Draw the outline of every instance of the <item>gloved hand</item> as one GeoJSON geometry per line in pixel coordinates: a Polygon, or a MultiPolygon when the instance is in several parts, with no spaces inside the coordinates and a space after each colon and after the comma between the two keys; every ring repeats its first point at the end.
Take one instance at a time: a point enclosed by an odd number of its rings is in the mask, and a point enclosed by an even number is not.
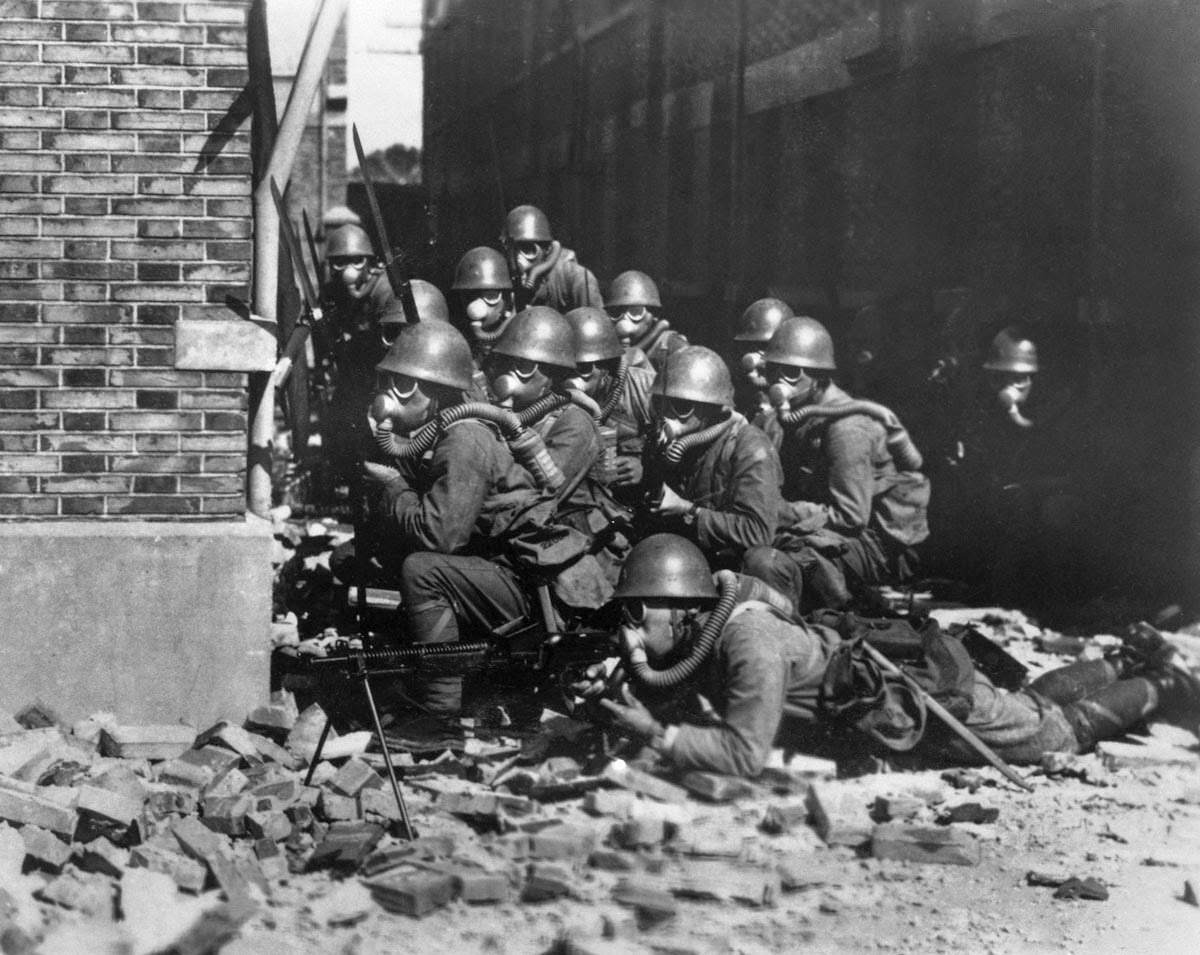
{"type": "Polygon", "coordinates": [[[643,472],[643,466],[641,460],[635,457],[619,456],[616,461],[616,474],[612,484],[616,486],[625,486],[638,484],[642,480],[643,472]]]}
{"type": "Polygon", "coordinates": [[[592,700],[600,696],[608,689],[610,682],[607,666],[601,661],[588,666],[578,679],[567,685],[567,689],[574,695],[585,700],[592,700]]]}
{"type": "Polygon", "coordinates": [[[661,516],[674,517],[684,517],[691,511],[692,503],[678,495],[670,486],[664,485],[662,495],[658,502],[649,509],[654,513],[661,516]]]}
{"type": "Polygon", "coordinates": [[[625,735],[646,740],[652,745],[661,744],[665,730],[644,705],[634,697],[626,683],[621,689],[622,704],[608,699],[601,699],[600,704],[611,715],[614,726],[625,735]]]}

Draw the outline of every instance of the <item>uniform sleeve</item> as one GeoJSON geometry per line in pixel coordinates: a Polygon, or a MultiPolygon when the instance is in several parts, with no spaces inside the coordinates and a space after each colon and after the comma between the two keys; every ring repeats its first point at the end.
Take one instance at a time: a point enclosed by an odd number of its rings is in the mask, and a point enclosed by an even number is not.
{"type": "Polygon", "coordinates": [[[756,429],[747,426],[737,437],[738,446],[734,454],[728,490],[723,496],[729,503],[720,509],[710,508],[702,501],[696,502],[700,507],[696,521],[696,539],[700,547],[707,550],[734,549],[740,551],[759,545],[770,545],[774,537],[781,504],[780,488],[782,480],[782,471],[778,456],[766,436],[756,429]]]}
{"type": "Polygon", "coordinates": [[[760,632],[760,627],[778,623],[770,615],[755,611],[746,611],[728,625],[712,661],[720,670],[719,678],[724,690],[724,698],[716,706],[724,722],[715,726],[681,725],[671,736],[668,754],[675,766],[753,778],[761,772],[773,745],[782,718],[788,668],[779,651],[779,642],[760,632]]]}
{"type": "Polygon", "coordinates": [[[492,482],[495,454],[495,440],[483,426],[464,422],[450,428],[436,446],[426,472],[427,489],[423,495],[408,487],[398,487],[390,494],[389,515],[398,533],[400,546],[409,550],[422,550],[450,554],[461,552],[472,536],[492,482]]]}
{"type": "Polygon", "coordinates": [[[574,307],[587,306],[603,310],[604,304],[599,284],[594,274],[587,268],[576,261],[570,272],[571,299],[577,303],[574,307]]]}
{"type": "Polygon", "coordinates": [[[824,449],[828,459],[828,474],[830,502],[826,507],[828,514],[828,525],[831,529],[856,534],[867,527],[871,518],[874,487],[873,434],[871,426],[863,418],[838,421],[827,430],[824,449]]]}
{"type": "Polygon", "coordinates": [[[580,475],[588,471],[599,457],[601,449],[598,431],[591,417],[576,405],[567,405],[542,438],[551,457],[562,472],[569,485],[580,475]]]}

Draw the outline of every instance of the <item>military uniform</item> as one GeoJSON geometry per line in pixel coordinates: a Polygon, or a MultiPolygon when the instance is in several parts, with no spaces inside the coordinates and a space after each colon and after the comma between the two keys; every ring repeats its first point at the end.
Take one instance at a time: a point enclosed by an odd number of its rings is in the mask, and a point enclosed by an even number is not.
{"type": "MultiPolygon", "coordinates": [[[[748,549],[768,545],[774,537],[781,505],[780,488],[782,477],[778,455],[767,436],[735,411],[729,427],[709,444],[687,451],[678,465],[664,471],[665,483],[683,498],[697,504],[696,514],[684,517],[651,516],[647,522],[646,534],[662,531],[675,533],[697,544],[715,568],[737,568],[748,549]]],[[[653,467],[663,467],[665,463],[656,457],[653,467]]]]}
{"type": "MultiPolygon", "coordinates": [[[[913,547],[928,537],[926,514],[930,490],[928,480],[918,472],[899,470],[886,443],[887,434],[881,422],[859,413],[829,420],[814,418],[786,430],[774,412],[760,416],[759,423],[779,450],[784,474],[783,491],[784,505],[774,546],[748,553],[744,569],[790,596],[798,606],[842,607],[848,602],[852,585],[908,579],[918,563],[913,547]]],[[[835,406],[851,403],[851,397],[834,384],[827,385],[821,405],[835,406]]]]}
{"type": "Polygon", "coordinates": [[[529,296],[524,306],[548,306],[562,313],[584,305],[602,309],[604,304],[599,285],[593,273],[578,262],[575,252],[563,246],[557,259],[548,273],[529,296]]]}

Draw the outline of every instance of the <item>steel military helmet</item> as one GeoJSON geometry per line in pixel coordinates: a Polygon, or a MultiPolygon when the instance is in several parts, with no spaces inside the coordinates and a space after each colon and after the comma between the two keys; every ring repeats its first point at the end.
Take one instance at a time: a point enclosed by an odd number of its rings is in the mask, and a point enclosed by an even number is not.
{"type": "Polygon", "coordinates": [[[833,342],[828,330],[819,322],[807,316],[796,316],[784,320],[770,338],[764,356],[765,362],[799,367],[804,369],[831,372],[836,370],[833,342]]]}
{"type": "Polygon", "coordinates": [[[547,306],[531,306],[519,312],[507,323],[502,334],[492,348],[492,353],[536,362],[540,364],[556,366],[570,370],[575,370],[575,337],[570,323],[556,310],[547,306]]]}
{"type": "Polygon", "coordinates": [[[1022,330],[1014,326],[1009,326],[998,333],[993,339],[983,366],[984,370],[1027,374],[1035,373],[1039,369],[1036,345],[1022,330]]]}
{"type": "Polygon", "coordinates": [[[355,212],[345,205],[338,205],[327,210],[322,218],[322,223],[327,233],[337,228],[348,224],[361,225],[361,219],[355,212]]]}
{"type": "MultiPolygon", "coordinates": [[[[450,322],[449,311],[444,295],[433,284],[421,279],[411,279],[410,285],[420,322],[450,322]]],[[[394,298],[390,303],[378,320],[380,325],[388,324],[407,323],[409,320],[403,309],[399,298],[394,298]]]]}
{"type": "Polygon", "coordinates": [[[612,280],[605,302],[605,308],[645,306],[651,308],[661,308],[662,304],[657,286],[649,276],[642,272],[633,269],[619,274],[612,280]]]}
{"type": "Polygon", "coordinates": [[[780,299],[767,297],[756,301],[746,308],[739,320],[734,337],[734,341],[745,342],[768,342],[783,320],[794,318],[794,311],[780,299]]]}
{"type": "Polygon", "coordinates": [[[356,258],[361,256],[374,257],[375,253],[369,236],[361,226],[353,223],[347,223],[333,230],[329,235],[326,246],[326,258],[356,258]]]}
{"type": "Polygon", "coordinates": [[[598,362],[620,358],[624,351],[614,325],[607,315],[595,307],[583,306],[567,312],[565,317],[572,327],[575,337],[575,358],[577,363],[590,362],[598,362]]]}
{"type": "Polygon", "coordinates": [[[656,376],[651,390],[652,394],[674,399],[731,407],[734,402],[733,385],[728,367],[716,352],[702,346],[688,345],[670,354],[663,369],[656,376]]]}
{"type": "Polygon", "coordinates": [[[503,254],[487,246],[480,246],[469,250],[459,261],[451,288],[455,291],[488,290],[512,290],[512,282],[507,263],[503,254]]]}
{"type": "Polygon", "coordinates": [[[501,240],[507,242],[552,242],[552,237],[549,221],[545,214],[535,206],[526,204],[515,207],[507,214],[501,240]]]}
{"type": "Polygon", "coordinates": [[[442,385],[465,392],[471,387],[474,368],[470,347],[464,337],[446,321],[424,321],[403,326],[384,358],[376,366],[377,371],[407,376],[422,381],[442,385]]]}
{"type": "Polygon", "coordinates": [[[696,601],[715,601],[719,595],[712,577],[712,572],[704,555],[694,543],[675,534],[659,533],[645,538],[632,548],[622,568],[613,598],[618,600],[631,599],[662,599],[696,601]]]}

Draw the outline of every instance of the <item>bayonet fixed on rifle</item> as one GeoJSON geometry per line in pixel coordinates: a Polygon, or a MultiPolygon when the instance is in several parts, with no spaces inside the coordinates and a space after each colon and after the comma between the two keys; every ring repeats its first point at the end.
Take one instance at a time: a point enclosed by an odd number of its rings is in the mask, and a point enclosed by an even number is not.
{"type": "Polygon", "coordinates": [[[294,270],[299,277],[305,308],[286,344],[275,370],[276,385],[282,385],[291,369],[292,364],[303,348],[314,323],[319,322],[324,316],[303,258],[300,245],[287,213],[286,207],[274,177],[270,178],[270,188],[280,222],[280,231],[294,270]]]}
{"type": "Polygon", "coordinates": [[[318,289],[319,289],[323,273],[322,261],[318,253],[317,247],[306,209],[302,209],[302,219],[308,247],[314,270],[318,280],[318,289]]]}
{"type": "Polygon", "coordinates": [[[352,136],[362,178],[367,195],[378,245],[392,291],[400,301],[407,321],[414,324],[420,321],[409,279],[404,275],[399,261],[391,249],[379,204],[369,173],[365,155],[356,125],[352,125],[352,136]]]}

